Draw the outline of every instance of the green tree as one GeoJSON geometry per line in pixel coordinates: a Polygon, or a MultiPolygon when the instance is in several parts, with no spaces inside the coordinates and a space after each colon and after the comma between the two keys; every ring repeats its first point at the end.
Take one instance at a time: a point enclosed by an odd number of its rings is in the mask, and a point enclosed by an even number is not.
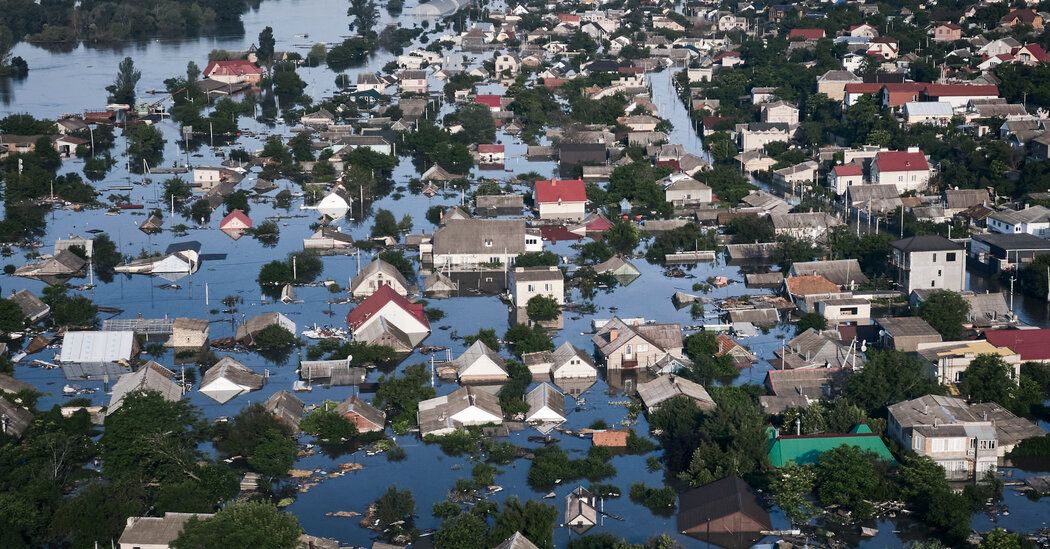
{"type": "Polygon", "coordinates": [[[869,415],[884,416],[886,407],[894,403],[912,399],[929,394],[943,394],[945,388],[925,374],[922,362],[906,353],[892,350],[869,350],[864,368],[850,375],[846,380],[845,392],[850,401],[864,409],[869,415]]]}
{"type": "Polygon", "coordinates": [[[486,549],[488,525],[483,519],[472,513],[464,512],[443,521],[434,536],[434,545],[436,549],[486,549]]]}
{"type": "Polygon", "coordinates": [[[108,102],[113,103],[125,104],[135,107],[136,90],[135,89],[141,77],[141,72],[135,69],[134,62],[131,57],[125,57],[118,66],[118,71],[114,83],[106,88],[109,93],[108,102]]]}
{"type": "Polygon", "coordinates": [[[553,528],[559,514],[555,508],[533,500],[527,500],[523,502],[516,497],[512,496],[505,501],[501,511],[495,518],[495,523],[489,535],[489,546],[492,547],[511,537],[516,532],[520,532],[535,545],[542,549],[553,549],[554,545],[553,536],[553,528]]]}
{"type": "Polygon", "coordinates": [[[487,329],[483,328],[473,335],[464,336],[463,339],[464,343],[468,346],[472,345],[476,341],[481,341],[487,346],[494,351],[499,352],[502,347],[494,329],[487,329]]]}
{"type": "Polygon", "coordinates": [[[250,467],[261,474],[272,476],[284,475],[292,466],[297,456],[298,446],[291,437],[292,433],[290,428],[271,414],[260,404],[256,403],[244,408],[229,422],[217,424],[215,447],[226,456],[244,456],[250,467]]]}
{"type": "Polygon", "coordinates": [[[395,431],[405,431],[416,422],[416,417],[419,402],[434,397],[436,393],[434,388],[430,386],[430,374],[425,364],[416,364],[406,367],[400,377],[392,374],[381,376],[379,380],[379,385],[373,400],[373,405],[387,412],[395,431]]]}
{"type": "Polygon", "coordinates": [[[996,355],[986,354],[974,358],[964,372],[959,387],[960,392],[971,402],[994,402],[1006,407],[1010,406],[1017,388],[1017,384],[1013,377],[1013,369],[1000,357],[996,355]]]}
{"type": "Polygon", "coordinates": [[[179,177],[174,177],[164,181],[164,199],[165,203],[171,204],[173,200],[177,202],[181,202],[186,199],[192,196],[192,189],[190,185],[179,177]]]}
{"type": "Polygon", "coordinates": [[[396,486],[390,486],[387,491],[375,502],[375,516],[377,523],[376,528],[380,533],[382,539],[391,540],[404,533],[411,531],[415,506],[414,499],[410,490],[398,490],[396,486]]]}
{"type": "Polygon", "coordinates": [[[969,303],[958,293],[945,290],[935,290],[919,305],[917,313],[924,320],[940,333],[945,340],[957,340],[961,338],[964,330],[962,324],[967,321],[970,309],[969,303]]]}
{"type": "Polygon", "coordinates": [[[223,202],[227,214],[236,210],[240,210],[246,214],[250,212],[249,195],[247,191],[241,189],[233,192],[224,197],[223,202]]]}
{"type": "Polygon", "coordinates": [[[766,242],[771,242],[776,238],[771,224],[767,218],[756,216],[742,216],[731,219],[727,226],[727,233],[732,235],[733,244],[748,244],[766,242]]]}
{"type": "Polygon", "coordinates": [[[130,169],[135,173],[143,173],[146,166],[156,167],[163,158],[163,152],[166,141],[160,131],[152,125],[139,123],[125,127],[125,136],[128,142],[128,153],[131,158],[130,163],[130,169]]]}
{"type": "Polygon", "coordinates": [[[536,321],[548,321],[556,319],[561,313],[561,309],[556,300],[552,297],[544,295],[536,295],[529,299],[526,306],[526,311],[529,319],[536,321]]]}
{"type": "Polygon", "coordinates": [[[8,299],[0,298],[0,331],[7,333],[18,332],[24,329],[27,320],[20,307],[14,302],[8,299]]]}
{"type": "Polygon", "coordinates": [[[552,340],[543,328],[538,325],[530,326],[516,323],[509,328],[504,336],[504,340],[515,355],[520,356],[531,352],[548,351],[554,351],[554,346],[552,340]]]}
{"type": "Polygon", "coordinates": [[[294,334],[282,326],[272,324],[255,333],[252,339],[256,348],[260,350],[267,350],[287,348],[297,344],[298,340],[294,334]]]}
{"type": "Polygon", "coordinates": [[[518,255],[515,261],[515,267],[554,267],[558,266],[560,259],[558,255],[550,251],[544,251],[540,252],[528,252],[518,255]]]}
{"type": "Polygon", "coordinates": [[[316,437],[321,441],[336,443],[351,440],[358,435],[356,425],[337,412],[333,403],[325,402],[322,408],[313,411],[302,420],[300,427],[303,431],[316,437]]]}
{"type": "Polygon", "coordinates": [[[873,502],[879,502],[886,496],[887,488],[883,479],[886,466],[877,455],[853,446],[844,445],[822,453],[816,466],[816,492],[822,506],[839,505],[851,510],[861,519],[872,518],[874,511],[873,502]]]}
{"type": "Polygon", "coordinates": [[[256,52],[256,57],[260,64],[267,65],[273,62],[275,50],[275,40],[273,30],[270,26],[266,26],[258,35],[258,42],[256,52]]]}
{"type": "Polygon", "coordinates": [[[816,515],[817,510],[808,497],[813,491],[816,481],[814,467],[792,464],[776,470],[771,483],[774,502],[787,516],[794,526],[805,525],[816,515]]]}
{"type": "Polygon", "coordinates": [[[376,212],[373,225],[371,232],[371,236],[375,237],[390,236],[396,238],[399,236],[397,221],[394,215],[391,211],[385,209],[381,209],[376,212]]]}
{"type": "Polygon", "coordinates": [[[632,255],[640,240],[640,235],[636,226],[629,221],[621,220],[617,220],[613,225],[603,236],[605,242],[617,253],[628,256],[632,255]]]}
{"type": "Polygon", "coordinates": [[[241,501],[233,504],[219,511],[212,517],[203,520],[196,517],[190,519],[171,546],[176,549],[206,549],[219,546],[226,547],[251,547],[263,549],[296,549],[299,545],[299,536],[303,533],[296,516],[281,511],[271,504],[257,501],[241,501]]]}
{"type": "Polygon", "coordinates": [[[818,331],[825,330],[827,327],[827,319],[819,313],[813,312],[802,314],[796,325],[796,333],[800,334],[811,328],[818,331]]]}
{"type": "Polygon", "coordinates": [[[411,259],[405,257],[404,252],[400,250],[390,249],[381,252],[376,255],[377,258],[387,262],[396,268],[407,280],[412,281],[416,279],[415,267],[411,259]]]}
{"type": "Polygon", "coordinates": [[[688,336],[684,341],[686,354],[692,362],[691,367],[682,374],[703,385],[708,385],[717,380],[724,381],[735,377],[740,373],[729,355],[716,356],[719,352],[719,345],[714,334],[709,332],[698,332],[688,336]]]}
{"type": "Polygon", "coordinates": [[[1025,537],[1018,533],[1010,532],[1002,528],[996,528],[985,535],[979,546],[979,549],[1021,549],[1032,546],[1031,542],[1025,537]]]}
{"type": "Polygon", "coordinates": [[[94,327],[98,321],[97,314],[99,308],[89,299],[82,296],[69,296],[66,286],[53,285],[44,289],[42,301],[51,307],[51,322],[59,327],[89,328],[94,327]]]}

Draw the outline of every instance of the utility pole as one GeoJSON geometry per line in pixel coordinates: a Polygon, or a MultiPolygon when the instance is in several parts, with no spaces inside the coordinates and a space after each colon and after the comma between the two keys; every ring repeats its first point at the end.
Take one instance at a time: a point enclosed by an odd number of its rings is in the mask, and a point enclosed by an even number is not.
{"type": "Polygon", "coordinates": [[[297,278],[297,265],[296,256],[292,255],[293,275],[293,282],[298,279],[297,278]]]}
{"type": "Polygon", "coordinates": [[[1014,274],[1011,274],[1010,281],[1010,312],[1012,316],[1014,313],[1014,286],[1015,278],[1014,274]]]}
{"type": "Polygon", "coordinates": [[[208,283],[206,281],[205,286],[205,295],[206,307],[210,305],[210,299],[208,283]]]}

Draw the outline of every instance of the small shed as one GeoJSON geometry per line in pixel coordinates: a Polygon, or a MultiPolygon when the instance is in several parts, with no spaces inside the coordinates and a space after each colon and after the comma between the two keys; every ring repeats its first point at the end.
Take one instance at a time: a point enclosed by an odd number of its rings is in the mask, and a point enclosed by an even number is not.
{"type": "Polygon", "coordinates": [[[264,408],[280,421],[286,424],[296,432],[299,432],[299,424],[305,415],[305,405],[301,400],[289,391],[283,390],[275,393],[268,398],[264,404],[264,408]]]}

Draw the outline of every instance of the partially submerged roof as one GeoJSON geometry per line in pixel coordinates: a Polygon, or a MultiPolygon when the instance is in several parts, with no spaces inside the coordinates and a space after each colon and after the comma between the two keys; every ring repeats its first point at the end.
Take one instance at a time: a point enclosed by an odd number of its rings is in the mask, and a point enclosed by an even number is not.
{"type": "Polygon", "coordinates": [[[122,375],[114,385],[109,405],[107,411],[107,415],[111,414],[121,407],[123,401],[129,394],[142,391],[158,392],[165,400],[178,401],[182,396],[182,389],[174,380],[174,373],[154,361],[150,361],[135,372],[122,375]]]}
{"type": "Polygon", "coordinates": [[[800,465],[811,465],[816,463],[821,454],[841,446],[854,446],[862,450],[875,453],[879,458],[889,462],[895,462],[894,458],[879,435],[872,432],[867,426],[862,424],[855,427],[851,433],[843,434],[830,434],[791,436],[771,436],[768,454],[771,464],[775,467],[783,467],[793,463],[800,465]]]}
{"type": "Polygon", "coordinates": [[[120,546],[137,547],[147,546],[162,547],[168,547],[181,533],[185,525],[193,516],[203,520],[214,515],[208,514],[180,513],[167,512],[163,517],[129,517],[125,528],[118,541],[120,546]]]}
{"type": "Polygon", "coordinates": [[[693,400],[700,409],[707,411],[713,410],[717,405],[703,386],[699,384],[675,375],[662,375],[651,381],[638,385],[637,392],[643,403],[647,408],[652,409],[658,406],[665,401],[678,396],[685,396],[693,400]]]}
{"type": "Polygon", "coordinates": [[[127,361],[131,359],[135,343],[134,331],[73,331],[65,333],[59,360],[63,362],[82,363],[93,363],[127,361]]]}

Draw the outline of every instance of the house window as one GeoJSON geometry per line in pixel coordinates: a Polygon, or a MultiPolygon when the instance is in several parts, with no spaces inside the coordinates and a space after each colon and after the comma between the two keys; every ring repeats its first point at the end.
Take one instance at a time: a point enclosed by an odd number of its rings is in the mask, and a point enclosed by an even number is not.
{"type": "Polygon", "coordinates": [[[931,281],[930,286],[932,288],[936,286],[936,281],[931,281]]]}
{"type": "Polygon", "coordinates": [[[932,260],[933,262],[937,262],[937,255],[938,254],[934,253],[932,255],[932,260]]]}
{"type": "Polygon", "coordinates": [[[625,355],[629,357],[633,355],[633,349],[632,345],[629,344],[626,346],[625,355]]]}
{"type": "Polygon", "coordinates": [[[529,284],[528,286],[527,284],[527,291],[529,292],[533,292],[534,290],[534,289],[533,285],[529,284]]]}
{"type": "Polygon", "coordinates": [[[850,315],[850,316],[859,314],[858,313],[858,308],[854,307],[846,307],[848,308],[844,308],[840,309],[840,313],[843,315],[850,315]]]}
{"type": "Polygon", "coordinates": [[[955,262],[956,260],[956,253],[947,253],[946,256],[946,260],[949,262],[955,262]]]}
{"type": "Polygon", "coordinates": [[[493,245],[493,241],[491,240],[485,240],[484,243],[485,247],[492,247],[493,245]]]}
{"type": "Polygon", "coordinates": [[[648,352],[648,345],[646,344],[639,344],[638,349],[638,353],[648,352]]]}
{"type": "Polygon", "coordinates": [[[942,270],[938,270],[937,272],[937,276],[940,277],[942,276],[942,270]]]}
{"type": "Polygon", "coordinates": [[[551,291],[551,284],[545,284],[545,286],[544,286],[546,291],[551,291]]]}

